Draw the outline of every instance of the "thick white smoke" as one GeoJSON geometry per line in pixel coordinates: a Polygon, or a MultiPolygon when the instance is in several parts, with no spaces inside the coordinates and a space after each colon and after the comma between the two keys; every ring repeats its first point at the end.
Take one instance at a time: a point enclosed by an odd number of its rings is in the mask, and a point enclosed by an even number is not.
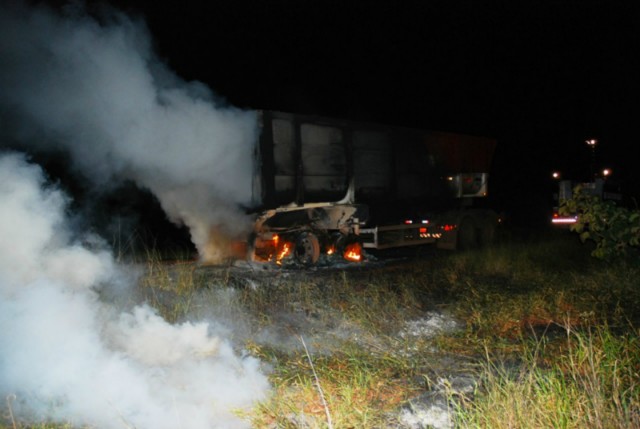
{"type": "Polygon", "coordinates": [[[101,250],[95,240],[90,240],[92,250],[74,240],[67,227],[65,216],[66,199],[60,191],[46,186],[41,169],[25,161],[24,156],[15,153],[0,155],[0,387],[0,397],[9,399],[12,411],[19,419],[50,420],[103,428],[244,428],[249,424],[235,416],[234,412],[247,407],[263,397],[268,388],[267,379],[260,373],[257,359],[237,357],[227,341],[211,336],[207,323],[186,323],[174,326],[166,322],[147,306],[138,306],[129,311],[122,311],[100,300],[101,292],[125,280],[109,253],[101,250]]]}
{"type": "Polygon", "coordinates": [[[11,118],[16,136],[25,144],[39,145],[41,149],[64,149],[69,151],[76,166],[97,185],[128,179],[153,192],[172,221],[185,224],[190,230],[193,241],[204,259],[215,260],[222,256],[224,245],[216,246],[215,238],[245,236],[250,222],[237,207],[255,204],[252,186],[254,165],[252,159],[257,133],[257,114],[220,105],[208,88],[197,82],[185,83],[154,55],[146,25],[113,11],[99,22],[76,9],[64,16],[45,8],[0,5],[0,112],[11,118]]]}

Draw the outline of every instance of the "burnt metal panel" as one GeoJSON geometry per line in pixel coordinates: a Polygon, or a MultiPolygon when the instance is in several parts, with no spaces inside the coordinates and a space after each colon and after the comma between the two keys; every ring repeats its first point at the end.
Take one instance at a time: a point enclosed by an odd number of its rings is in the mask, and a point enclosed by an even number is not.
{"type": "Polygon", "coordinates": [[[302,181],[303,181],[305,202],[320,201],[332,201],[339,200],[346,194],[348,181],[347,174],[347,159],[346,145],[343,128],[335,126],[330,126],[306,122],[300,122],[300,138],[301,162],[303,170],[302,181]]]}
{"type": "Polygon", "coordinates": [[[264,204],[273,207],[294,202],[298,204],[341,200],[345,196],[350,180],[354,181],[356,201],[371,204],[399,203],[404,201],[408,204],[434,197],[447,199],[452,196],[445,178],[458,173],[473,173],[488,172],[496,143],[491,139],[456,134],[387,126],[306,115],[299,115],[280,112],[264,111],[262,133],[260,141],[264,204]]]}
{"type": "Polygon", "coordinates": [[[392,180],[394,168],[392,148],[388,133],[383,130],[363,129],[354,129],[352,133],[352,139],[353,175],[356,188],[356,199],[387,199],[391,198],[394,185],[392,180]]]}
{"type": "Polygon", "coordinates": [[[297,184],[296,179],[299,161],[296,148],[295,125],[292,120],[281,118],[273,118],[272,124],[273,136],[273,151],[274,163],[275,199],[280,204],[284,204],[293,201],[296,195],[296,188],[297,184]]]}
{"type": "Polygon", "coordinates": [[[262,185],[262,201],[264,205],[268,207],[276,204],[275,197],[275,168],[273,150],[273,146],[272,113],[268,111],[262,111],[260,115],[261,123],[261,129],[259,141],[259,147],[260,153],[258,158],[260,163],[259,168],[259,174],[262,185]]]}

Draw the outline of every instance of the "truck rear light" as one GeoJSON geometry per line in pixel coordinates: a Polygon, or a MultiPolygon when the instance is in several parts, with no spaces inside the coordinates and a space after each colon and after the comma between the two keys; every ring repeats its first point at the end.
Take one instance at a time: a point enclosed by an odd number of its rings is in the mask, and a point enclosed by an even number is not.
{"type": "Polygon", "coordinates": [[[577,222],[577,216],[575,217],[562,217],[554,216],[552,220],[553,225],[554,224],[573,224],[577,222]]]}

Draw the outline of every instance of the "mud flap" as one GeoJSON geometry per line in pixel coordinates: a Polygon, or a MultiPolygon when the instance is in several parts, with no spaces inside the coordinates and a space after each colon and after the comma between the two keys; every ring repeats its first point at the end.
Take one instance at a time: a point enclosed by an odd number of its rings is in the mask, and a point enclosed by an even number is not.
{"type": "Polygon", "coordinates": [[[473,218],[469,217],[464,217],[461,221],[457,229],[457,250],[467,250],[474,249],[478,247],[478,240],[476,227],[476,223],[473,218]]]}
{"type": "Polygon", "coordinates": [[[439,238],[435,246],[439,249],[450,250],[457,250],[457,229],[452,231],[446,232],[443,233],[440,239],[439,238]]]}

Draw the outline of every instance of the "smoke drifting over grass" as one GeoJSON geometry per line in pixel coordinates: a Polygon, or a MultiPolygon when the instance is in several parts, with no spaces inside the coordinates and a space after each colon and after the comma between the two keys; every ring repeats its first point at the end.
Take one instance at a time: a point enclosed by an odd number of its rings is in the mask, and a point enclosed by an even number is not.
{"type": "Polygon", "coordinates": [[[2,398],[16,397],[11,404],[13,413],[21,419],[51,420],[105,428],[232,428],[249,426],[234,415],[232,411],[245,408],[262,397],[268,388],[267,379],[260,373],[257,359],[238,357],[226,340],[211,336],[207,323],[185,323],[175,326],[168,324],[147,306],[136,306],[130,311],[122,311],[100,299],[111,288],[120,287],[126,279],[108,252],[101,250],[96,240],[84,237],[91,247],[74,240],[65,220],[66,198],[59,190],[46,187],[41,169],[26,162],[21,154],[5,154],[0,157],[0,237],[0,394],[2,398]]]}
{"type": "Polygon", "coordinates": [[[185,83],[163,64],[153,52],[147,28],[143,23],[113,11],[97,20],[88,16],[76,7],[64,16],[44,7],[33,8],[0,5],[0,116],[12,138],[30,150],[65,150],[70,153],[74,164],[96,186],[108,186],[121,180],[131,180],[155,194],[171,221],[189,227],[192,239],[203,259],[214,261],[224,256],[223,246],[217,246],[212,237],[243,237],[248,230],[249,222],[238,207],[255,204],[252,186],[253,170],[252,154],[257,136],[257,114],[222,105],[208,88],[197,82],[185,83]]]}

